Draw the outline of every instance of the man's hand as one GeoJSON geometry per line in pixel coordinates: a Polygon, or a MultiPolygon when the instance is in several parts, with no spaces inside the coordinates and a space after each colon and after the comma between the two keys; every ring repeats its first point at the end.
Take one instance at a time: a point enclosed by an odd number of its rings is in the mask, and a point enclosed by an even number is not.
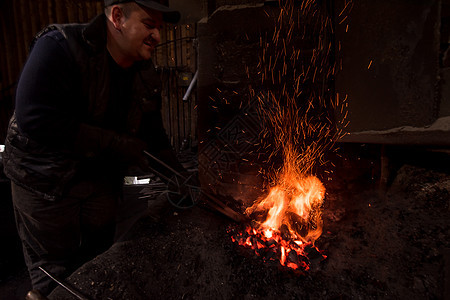
{"type": "Polygon", "coordinates": [[[143,151],[147,148],[147,144],[141,140],[128,135],[118,134],[116,132],[87,124],[80,124],[80,125],[75,144],[75,151],[87,157],[92,157],[104,154],[105,153],[110,153],[118,157],[122,162],[135,164],[141,167],[145,168],[148,163],[143,151]]]}

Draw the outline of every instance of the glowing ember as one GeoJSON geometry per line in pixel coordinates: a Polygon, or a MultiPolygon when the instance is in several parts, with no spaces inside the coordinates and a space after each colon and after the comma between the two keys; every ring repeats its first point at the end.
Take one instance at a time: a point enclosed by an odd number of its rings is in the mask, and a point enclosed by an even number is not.
{"type": "Polygon", "coordinates": [[[269,230],[261,231],[248,226],[245,231],[236,232],[231,229],[232,237],[232,241],[246,248],[254,250],[257,255],[261,257],[265,261],[279,261],[281,265],[296,270],[301,270],[305,271],[309,270],[310,260],[311,258],[318,258],[322,260],[326,258],[311,242],[305,243],[300,240],[296,241],[282,237],[281,231],[269,230]]]}
{"type": "Polygon", "coordinates": [[[314,250],[320,252],[314,245],[315,240],[321,235],[322,227],[320,208],[324,198],[325,189],[321,182],[314,176],[303,177],[299,174],[291,174],[292,170],[282,176],[280,184],[272,188],[267,197],[261,199],[246,210],[247,214],[256,218],[263,216],[263,221],[255,222],[256,228],[248,226],[245,232],[239,232],[232,236],[232,240],[242,246],[252,249],[265,260],[279,260],[281,265],[294,269],[309,270],[309,262],[307,252],[314,250]]]}

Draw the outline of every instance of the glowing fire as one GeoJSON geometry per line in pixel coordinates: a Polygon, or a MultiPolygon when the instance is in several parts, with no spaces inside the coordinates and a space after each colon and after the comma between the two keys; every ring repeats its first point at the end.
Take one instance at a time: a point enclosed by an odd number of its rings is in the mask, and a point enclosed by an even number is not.
{"type": "Polygon", "coordinates": [[[272,188],[267,197],[257,202],[252,206],[246,209],[246,213],[250,215],[255,212],[267,212],[267,217],[265,221],[260,224],[259,228],[267,238],[271,237],[273,231],[280,231],[284,224],[289,231],[291,239],[301,242],[313,242],[322,234],[321,207],[324,197],[325,189],[323,185],[317,177],[311,176],[304,177],[300,176],[291,177],[288,175],[284,175],[284,180],[278,185],[272,188]]]}
{"type": "MultiPolygon", "coordinates": [[[[321,208],[325,195],[325,188],[319,179],[312,175],[314,167],[325,165],[324,153],[332,148],[335,141],[345,134],[342,130],[346,127],[345,99],[341,100],[338,93],[333,97],[332,89],[326,86],[339,67],[331,58],[334,47],[329,36],[333,33],[332,21],[318,1],[279,0],[280,11],[273,35],[260,38],[261,53],[258,65],[262,89],[258,91],[250,87],[250,95],[258,99],[260,117],[266,122],[261,137],[261,145],[266,144],[265,149],[273,149],[268,161],[272,158],[283,158],[283,166],[277,170],[263,170],[264,174],[269,174],[273,183],[266,196],[259,199],[244,212],[255,222],[244,231],[231,231],[233,241],[244,247],[252,249],[265,260],[278,260],[284,266],[294,269],[309,270],[309,255],[314,252],[322,259],[326,257],[313,245],[322,233],[322,217],[321,208]],[[311,33],[310,43],[312,51],[303,51],[297,47],[300,39],[304,39],[306,33],[311,33]],[[342,119],[334,121],[334,112],[340,110],[342,119]]],[[[346,18],[345,14],[352,6],[352,0],[345,0],[345,6],[337,18],[342,18],[341,25],[346,18]]],[[[251,78],[248,67],[247,74],[251,78]]]]}
{"type": "Polygon", "coordinates": [[[265,259],[279,260],[281,265],[294,269],[309,270],[308,258],[305,249],[320,251],[314,247],[314,242],[322,234],[321,206],[324,199],[325,189],[320,180],[314,176],[306,176],[300,173],[296,166],[295,161],[285,161],[285,166],[278,180],[278,184],[271,188],[267,196],[258,200],[250,207],[246,209],[246,214],[258,218],[257,214],[262,214],[264,220],[255,222],[255,228],[248,226],[244,233],[240,232],[232,236],[233,241],[244,247],[251,248],[265,259]]]}

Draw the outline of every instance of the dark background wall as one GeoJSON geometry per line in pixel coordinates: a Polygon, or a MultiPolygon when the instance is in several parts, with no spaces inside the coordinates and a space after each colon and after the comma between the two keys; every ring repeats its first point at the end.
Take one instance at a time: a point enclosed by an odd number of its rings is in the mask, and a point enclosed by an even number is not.
{"type": "MultiPolygon", "coordinates": [[[[439,96],[439,71],[441,23],[441,0],[423,1],[400,0],[380,1],[357,0],[352,5],[352,9],[348,17],[348,27],[338,27],[336,39],[341,47],[340,56],[342,63],[342,71],[338,74],[336,83],[337,91],[348,95],[349,111],[349,122],[348,131],[381,130],[407,125],[420,127],[430,125],[439,115],[441,103],[450,101],[439,96]]],[[[344,7],[345,1],[336,1],[336,8],[344,7]]]]}

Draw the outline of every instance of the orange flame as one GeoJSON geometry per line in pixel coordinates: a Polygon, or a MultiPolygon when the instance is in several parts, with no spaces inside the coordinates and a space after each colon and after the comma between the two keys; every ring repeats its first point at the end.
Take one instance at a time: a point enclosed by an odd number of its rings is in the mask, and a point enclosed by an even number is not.
{"type": "MultiPolygon", "coordinates": [[[[321,206],[323,202],[325,193],[325,189],[320,180],[316,177],[311,175],[307,176],[301,174],[294,168],[290,167],[286,167],[281,175],[277,185],[272,188],[267,196],[257,201],[250,207],[246,209],[246,214],[250,215],[255,212],[267,212],[267,218],[260,224],[259,229],[264,231],[264,235],[269,239],[272,235],[271,230],[275,230],[280,231],[283,225],[287,227],[291,236],[295,240],[300,240],[304,242],[313,242],[322,234],[321,206]]],[[[288,166],[292,166],[291,162],[288,166]]]]}

